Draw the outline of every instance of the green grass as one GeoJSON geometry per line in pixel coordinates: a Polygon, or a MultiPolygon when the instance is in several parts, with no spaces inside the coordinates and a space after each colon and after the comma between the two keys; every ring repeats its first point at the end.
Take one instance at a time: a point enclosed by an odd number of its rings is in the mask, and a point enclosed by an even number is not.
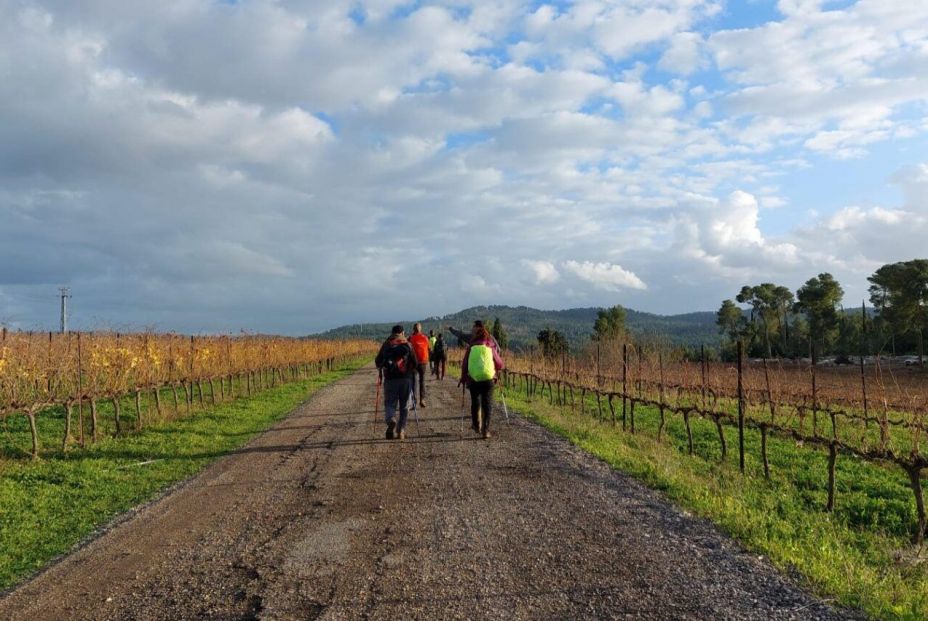
{"type": "MultiPolygon", "coordinates": [[[[906,477],[899,467],[881,466],[843,455],[839,456],[836,469],[836,506],[833,514],[824,512],[827,495],[827,454],[777,438],[767,438],[771,480],[763,478],[759,432],[746,433],[746,475],[738,471],[737,428],[725,428],[729,456],[722,462],[716,427],[710,422],[692,417],[695,455],[688,455],[685,428],[681,417],[668,415],[663,441],[657,442],[659,416],[656,409],[636,407],[636,436],[622,430],[621,425],[595,421],[595,398],[588,401],[585,416],[549,404],[547,398],[529,399],[510,388],[506,395],[512,407],[580,447],[664,493],[682,507],[714,521],[749,548],[768,556],[780,570],[801,574],[813,590],[843,606],[860,609],[879,619],[928,619],[928,559],[924,550],[918,551],[909,544],[915,521],[914,499],[906,477]]],[[[615,402],[621,413],[621,400],[615,402]]]]}
{"type": "MultiPolygon", "coordinates": [[[[110,421],[112,409],[101,408],[100,417],[107,424],[102,426],[101,441],[84,449],[72,448],[63,453],[60,446],[64,428],[63,412],[45,412],[37,418],[43,449],[42,460],[33,462],[26,456],[31,444],[24,416],[5,420],[0,439],[0,477],[0,590],[9,588],[69,549],[114,517],[153,498],[174,483],[194,475],[212,461],[238,447],[292,411],[318,389],[355,371],[368,360],[358,359],[326,374],[272,388],[248,398],[242,398],[173,420],[153,424],[141,432],[114,438],[110,421]]],[[[124,429],[132,429],[134,402],[123,402],[124,429]]]]}

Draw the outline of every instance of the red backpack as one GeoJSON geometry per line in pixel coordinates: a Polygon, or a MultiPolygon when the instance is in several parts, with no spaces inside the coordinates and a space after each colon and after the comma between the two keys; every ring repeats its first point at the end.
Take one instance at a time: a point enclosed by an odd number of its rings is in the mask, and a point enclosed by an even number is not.
{"type": "Polygon", "coordinates": [[[386,379],[396,379],[406,377],[410,368],[409,361],[410,355],[412,352],[407,342],[388,345],[383,354],[383,365],[384,375],[386,379]]]}

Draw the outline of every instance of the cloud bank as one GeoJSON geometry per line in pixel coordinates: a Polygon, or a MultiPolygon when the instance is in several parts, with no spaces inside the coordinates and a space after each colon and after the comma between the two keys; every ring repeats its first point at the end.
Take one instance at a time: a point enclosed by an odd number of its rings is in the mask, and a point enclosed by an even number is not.
{"type": "Polygon", "coordinates": [[[76,326],[143,326],[196,331],[257,330],[301,334],[348,322],[443,314],[471,304],[504,303],[556,307],[618,303],[662,313],[711,308],[749,282],[771,280],[794,287],[821,271],[832,271],[853,299],[864,296],[866,276],[882,263],[922,256],[928,227],[928,4],[898,1],[740,3],[694,0],[591,0],[577,3],[348,1],[174,0],[160,2],[0,0],[0,323],[27,328],[54,327],[57,286],[70,285],[76,326]]]}

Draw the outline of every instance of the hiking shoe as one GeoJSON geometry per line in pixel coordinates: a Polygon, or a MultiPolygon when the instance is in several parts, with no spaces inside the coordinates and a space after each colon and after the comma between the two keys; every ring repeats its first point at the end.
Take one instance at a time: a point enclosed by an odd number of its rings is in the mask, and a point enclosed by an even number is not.
{"type": "Polygon", "coordinates": [[[401,430],[398,434],[398,438],[401,440],[405,440],[406,438],[406,432],[405,430],[401,430]]]}
{"type": "Polygon", "coordinates": [[[491,436],[489,430],[485,429],[482,432],[482,438],[485,439],[489,439],[491,436]]]}
{"type": "Polygon", "coordinates": [[[387,423],[386,438],[389,440],[394,438],[395,422],[391,421],[387,423]]]}
{"type": "Polygon", "coordinates": [[[480,429],[479,428],[476,424],[472,424],[472,430],[476,433],[480,433],[480,429]]]}
{"type": "Polygon", "coordinates": [[[418,404],[419,407],[425,408],[426,406],[426,404],[424,400],[420,400],[418,404]]]}

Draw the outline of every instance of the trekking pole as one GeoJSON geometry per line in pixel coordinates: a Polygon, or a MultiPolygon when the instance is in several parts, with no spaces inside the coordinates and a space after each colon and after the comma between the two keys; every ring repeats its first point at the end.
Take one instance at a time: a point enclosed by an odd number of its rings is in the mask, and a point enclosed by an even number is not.
{"type": "Polygon", "coordinates": [[[509,416],[505,398],[505,391],[501,386],[500,392],[503,405],[504,412],[507,423],[511,425],[510,417],[509,416]]]}
{"type": "Polygon", "coordinates": [[[374,413],[373,424],[375,428],[378,420],[379,409],[379,405],[382,383],[382,376],[378,370],[378,378],[376,386],[376,393],[374,405],[374,413]]]}
{"type": "Polygon", "coordinates": [[[417,432],[417,437],[421,437],[421,433],[419,425],[419,421],[417,413],[417,400],[415,394],[413,394],[413,411],[414,419],[416,424],[417,432]]]}
{"type": "Polygon", "coordinates": [[[465,386],[461,383],[462,390],[461,397],[461,436],[465,435],[464,434],[464,430],[465,408],[465,386]]]}

